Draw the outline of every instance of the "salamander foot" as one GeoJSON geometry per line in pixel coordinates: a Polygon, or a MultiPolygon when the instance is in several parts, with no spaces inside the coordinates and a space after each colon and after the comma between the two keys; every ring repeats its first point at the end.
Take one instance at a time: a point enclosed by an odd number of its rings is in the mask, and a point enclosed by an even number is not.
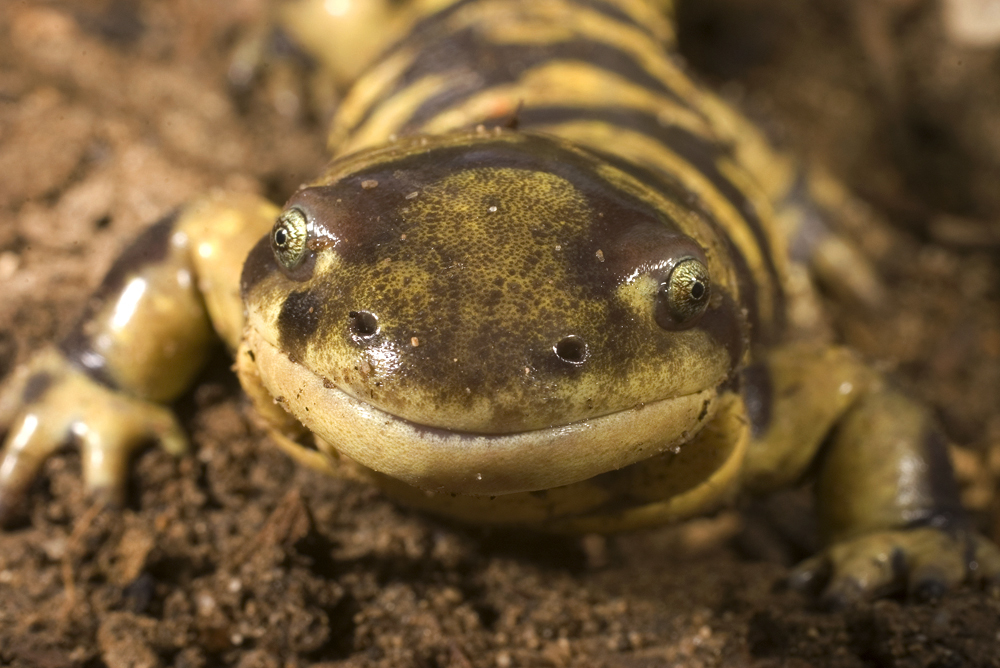
{"type": "Polygon", "coordinates": [[[165,450],[176,455],[186,452],[187,440],[171,412],[163,406],[118,392],[97,382],[71,364],[56,349],[47,349],[17,369],[0,390],[0,433],[7,432],[0,462],[0,526],[8,524],[22,512],[28,491],[46,459],[69,441],[78,443],[81,449],[84,483],[91,493],[116,503],[123,500],[128,463],[134,451],[152,441],[158,441],[165,450]]]}
{"type": "Polygon", "coordinates": [[[995,587],[1000,585],[1000,550],[984,537],[965,531],[950,531],[929,527],[871,533],[833,544],[817,555],[799,564],[787,579],[788,586],[800,590],[822,591],[820,601],[827,608],[838,608],[859,601],[905,591],[909,597],[918,600],[934,599],[965,582],[995,587]]]}

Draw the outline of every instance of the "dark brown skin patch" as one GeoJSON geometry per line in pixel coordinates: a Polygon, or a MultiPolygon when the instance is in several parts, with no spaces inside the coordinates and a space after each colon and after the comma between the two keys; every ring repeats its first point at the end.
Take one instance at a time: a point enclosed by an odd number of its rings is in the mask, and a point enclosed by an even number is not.
{"type": "Polygon", "coordinates": [[[241,297],[245,301],[249,293],[261,282],[278,270],[277,262],[275,261],[269,237],[263,237],[252,249],[244,263],[241,276],[241,297]]]}
{"type": "Polygon", "coordinates": [[[742,372],[744,402],[750,422],[752,435],[758,437],[765,433],[771,422],[773,405],[773,384],[770,371],[764,363],[755,363],[746,367],[742,372]]]}
{"type": "Polygon", "coordinates": [[[929,487],[932,506],[930,516],[919,523],[953,529],[965,528],[969,523],[967,514],[962,505],[958,486],[948,452],[946,439],[936,425],[931,424],[925,433],[922,445],[923,455],[927,463],[927,483],[929,487]]]}
{"type": "Polygon", "coordinates": [[[26,383],[22,393],[22,402],[26,405],[33,403],[43,396],[52,385],[53,379],[50,374],[44,372],[40,372],[31,376],[26,383]]]}
{"type": "Polygon", "coordinates": [[[383,173],[354,176],[334,186],[319,186],[304,188],[291,197],[286,206],[300,208],[313,226],[309,244],[311,248],[333,249],[344,261],[365,263],[374,261],[382,248],[397,241],[401,231],[394,214],[408,194],[420,188],[423,184],[415,180],[394,177],[388,169],[383,173]],[[362,184],[378,183],[373,187],[366,187],[362,184]]]}
{"type": "Polygon", "coordinates": [[[109,300],[117,299],[125,286],[128,278],[140,272],[144,268],[164,260],[169,252],[170,239],[180,211],[174,211],[144,231],[116,260],[93,295],[88,300],[83,314],[71,331],[59,344],[68,359],[97,381],[109,387],[117,386],[107,371],[105,359],[94,352],[91,337],[87,332],[87,325],[105,306],[109,300]]]}
{"type": "Polygon", "coordinates": [[[180,212],[179,209],[162,218],[140,234],[124,252],[119,256],[103,279],[93,298],[104,299],[110,296],[117,296],[125,284],[127,278],[139,272],[145,267],[164,260],[169,252],[170,239],[180,212]]]}
{"type": "Polygon", "coordinates": [[[317,297],[316,293],[306,290],[289,294],[281,309],[278,322],[282,348],[295,357],[301,359],[302,353],[322,321],[324,313],[323,301],[317,297]]]}

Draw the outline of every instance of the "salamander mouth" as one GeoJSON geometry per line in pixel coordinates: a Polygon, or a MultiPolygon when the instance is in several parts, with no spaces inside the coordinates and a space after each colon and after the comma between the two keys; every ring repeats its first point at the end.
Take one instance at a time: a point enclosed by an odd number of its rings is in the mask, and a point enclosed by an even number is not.
{"type": "Polygon", "coordinates": [[[305,427],[335,447],[337,451],[366,467],[427,491],[473,495],[496,495],[547,489],[577,482],[683,446],[714,416],[716,388],[644,404],[614,413],[547,428],[516,433],[485,434],[457,431],[416,423],[381,410],[344,392],[305,366],[290,359],[252,327],[246,328],[243,345],[252,350],[263,384],[305,427]]]}

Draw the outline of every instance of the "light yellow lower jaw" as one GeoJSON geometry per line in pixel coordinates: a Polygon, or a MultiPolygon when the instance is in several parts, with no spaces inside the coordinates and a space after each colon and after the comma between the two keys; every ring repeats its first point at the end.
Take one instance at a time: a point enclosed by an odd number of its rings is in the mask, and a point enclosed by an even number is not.
{"type": "Polygon", "coordinates": [[[490,435],[451,432],[423,427],[391,415],[324,384],[324,379],[297,363],[267,341],[252,327],[246,328],[244,345],[254,352],[261,379],[272,396],[277,397],[303,425],[359,464],[424,490],[473,495],[496,495],[553,488],[582,480],[607,471],[618,469],[688,442],[714,416],[716,389],[650,403],[633,409],[552,428],[512,434],[490,435]]]}

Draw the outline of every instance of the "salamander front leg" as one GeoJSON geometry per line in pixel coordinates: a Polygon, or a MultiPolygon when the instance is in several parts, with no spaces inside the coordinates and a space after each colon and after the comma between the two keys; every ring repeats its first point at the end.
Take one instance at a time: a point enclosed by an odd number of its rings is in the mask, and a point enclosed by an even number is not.
{"type": "Polygon", "coordinates": [[[1000,549],[971,530],[960,504],[945,443],[925,408],[893,389],[877,386],[848,411],[835,429],[818,462],[817,503],[820,521],[828,546],[822,553],[797,567],[790,579],[791,585],[806,589],[824,583],[824,602],[834,606],[860,599],[901,591],[919,599],[935,598],[964,582],[1000,585],[1000,549]]]}
{"type": "Polygon", "coordinates": [[[755,433],[744,469],[744,488],[753,493],[765,493],[792,485],[815,472],[818,519],[827,548],[795,569],[788,582],[795,588],[819,592],[829,605],[904,591],[917,598],[932,598],[966,581],[1000,584],[1000,549],[971,530],[961,506],[944,439],[926,407],[901,394],[844,347],[792,344],[773,350],[762,364],[744,373],[744,388],[755,433]]]}
{"type": "Polygon", "coordinates": [[[62,445],[75,441],[81,448],[86,488],[111,501],[121,501],[131,453],[144,444],[156,440],[169,452],[179,454],[186,449],[186,439],[167,405],[190,386],[220,337],[234,351],[243,328],[243,308],[239,295],[240,266],[248,251],[271,227],[278,212],[274,206],[256,196],[218,193],[197,201],[149,228],[121,255],[89,302],[79,323],[59,346],[45,349],[18,368],[0,389],[0,436],[7,433],[0,466],[0,523],[9,522],[22,506],[28,489],[47,458],[62,445]]]}

